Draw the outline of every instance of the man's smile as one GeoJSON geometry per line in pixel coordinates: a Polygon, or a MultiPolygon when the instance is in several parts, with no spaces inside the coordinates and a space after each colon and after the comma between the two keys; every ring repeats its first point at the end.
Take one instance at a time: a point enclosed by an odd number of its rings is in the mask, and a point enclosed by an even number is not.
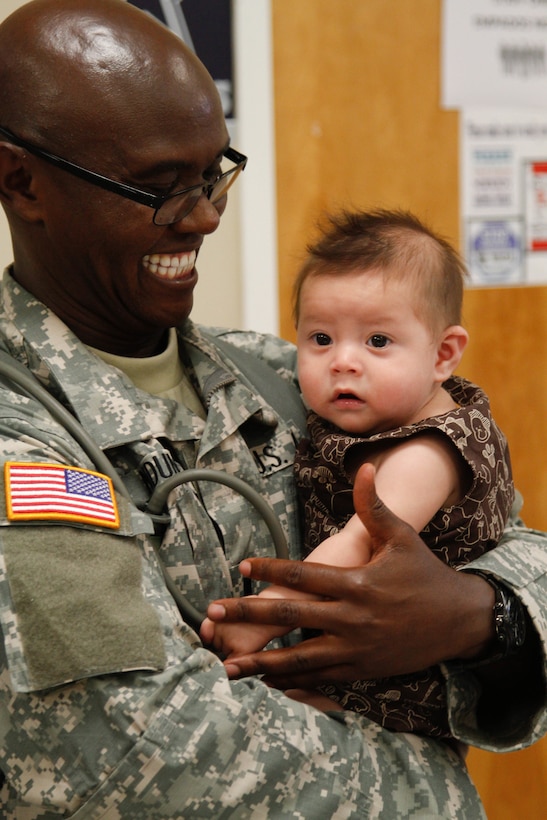
{"type": "Polygon", "coordinates": [[[145,255],[142,259],[143,267],[154,275],[172,280],[183,279],[194,270],[197,252],[194,250],[189,252],[176,254],[155,254],[145,255]]]}

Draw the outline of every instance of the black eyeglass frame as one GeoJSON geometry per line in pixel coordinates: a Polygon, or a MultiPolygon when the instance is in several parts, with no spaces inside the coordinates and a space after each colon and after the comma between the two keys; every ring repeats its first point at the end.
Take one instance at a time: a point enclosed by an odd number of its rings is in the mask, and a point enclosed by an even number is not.
{"type": "MultiPolygon", "coordinates": [[[[242,154],[232,147],[228,147],[223,153],[223,157],[235,163],[234,167],[223,173],[212,182],[201,183],[167,194],[154,194],[124,183],[115,180],[80,166],[59,156],[49,152],[18,136],[4,127],[0,125],[0,133],[11,143],[55,166],[98,187],[154,209],[154,223],[161,225],[171,224],[188,215],[197,203],[199,196],[195,197],[187,211],[176,217],[172,222],[164,223],[156,223],[156,216],[161,207],[170,199],[199,190],[210,200],[214,189],[220,181],[244,170],[248,160],[247,156],[242,154]]],[[[213,202],[217,201],[223,197],[230,186],[228,185],[213,202]]]]}

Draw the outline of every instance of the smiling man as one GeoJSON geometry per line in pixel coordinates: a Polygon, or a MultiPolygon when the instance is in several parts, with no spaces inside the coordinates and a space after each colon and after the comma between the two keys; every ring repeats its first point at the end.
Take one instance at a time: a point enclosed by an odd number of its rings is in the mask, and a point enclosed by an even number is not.
{"type": "Polygon", "coordinates": [[[229,140],[215,84],[200,62],[184,49],[165,48],[166,32],[158,25],[142,26],[138,36],[122,22],[134,16],[125,9],[112,10],[110,22],[74,3],[72,15],[58,16],[26,13],[25,26],[7,23],[4,29],[3,66],[2,125],[10,126],[7,138],[20,148],[33,187],[20,200],[17,214],[7,213],[17,250],[24,231],[25,261],[17,259],[15,279],[63,319],[83,342],[113,353],[147,357],[164,347],[166,329],[180,323],[189,315],[197,277],[195,261],[204,236],[217,228],[226,204],[226,179],[218,185],[223,160],[229,140]],[[39,150],[62,156],[66,162],[56,169],[39,150]],[[84,177],[81,166],[106,179],[84,177]],[[215,181],[210,198],[200,193],[215,181]],[[151,208],[142,208],[137,191],[151,208]],[[15,48],[13,38],[20,38],[21,51],[15,48]]]}

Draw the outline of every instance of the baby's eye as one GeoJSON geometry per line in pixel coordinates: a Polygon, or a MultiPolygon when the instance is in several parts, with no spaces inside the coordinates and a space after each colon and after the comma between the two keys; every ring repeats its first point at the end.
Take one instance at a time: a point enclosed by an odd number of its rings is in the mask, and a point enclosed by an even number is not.
{"type": "Polygon", "coordinates": [[[374,334],[368,339],[367,344],[372,347],[377,348],[383,348],[388,346],[390,342],[389,338],[382,334],[374,334]]]}
{"type": "Polygon", "coordinates": [[[312,338],[316,343],[317,345],[322,346],[326,346],[331,344],[331,338],[327,333],[320,332],[313,334],[312,338]]]}

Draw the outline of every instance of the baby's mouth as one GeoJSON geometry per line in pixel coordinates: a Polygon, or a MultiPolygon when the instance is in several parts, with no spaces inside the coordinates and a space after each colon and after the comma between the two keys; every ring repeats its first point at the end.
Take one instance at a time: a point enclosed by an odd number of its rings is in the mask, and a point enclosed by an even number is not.
{"type": "Polygon", "coordinates": [[[185,277],[194,269],[196,258],[196,250],[190,252],[175,254],[157,254],[145,255],[142,259],[142,263],[144,268],[155,275],[161,277],[171,280],[177,280],[185,277]]]}

